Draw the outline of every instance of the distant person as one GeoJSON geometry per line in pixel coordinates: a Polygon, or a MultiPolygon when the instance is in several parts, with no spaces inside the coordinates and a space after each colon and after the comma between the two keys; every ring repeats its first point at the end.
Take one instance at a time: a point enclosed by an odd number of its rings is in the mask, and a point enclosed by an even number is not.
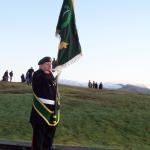
{"type": "Polygon", "coordinates": [[[92,88],[95,88],[95,81],[93,81],[92,88]]]}
{"type": "Polygon", "coordinates": [[[22,74],[21,77],[21,81],[22,83],[26,82],[26,80],[24,74],[22,74]]]}
{"type": "Polygon", "coordinates": [[[8,83],[8,78],[9,78],[8,74],[8,70],[6,70],[3,76],[3,81],[7,81],[8,83]]]}
{"type": "Polygon", "coordinates": [[[90,80],[89,79],[88,86],[90,88],[92,88],[92,84],[90,80]]]}
{"type": "Polygon", "coordinates": [[[98,89],[98,85],[96,81],[95,85],[95,89],[98,89]]]}
{"type": "Polygon", "coordinates": [[[29,78],[29,72],[27,72],[26,75],[26,77],[25,77],[27,85],[30,85],[29,78]]]}
{"type": "Polygon", "coordinates": [[[103,85],[102,82],[100,82],[99,87],[100,91],[101,90],[103,89],[103,85]]]}
{"type": "Polygon", "coordinates": [[[57,60],[56,62],[55,58],[53,58],[52,65],[52,69],[56,69],[55,68],[57,65],[57,60]]]}
{"type": "Polygon", "coordinates": [[[32,83],[32,79],[34,71],[35,70],[31,67],[27,72],[26,77],[28,86],[29,85],[32,83]]]}
{"type": "Polygon", "coordinates": [[[12,82],[13,72],[12,70],[9,74],[10,78],[10,82],[12,82]]]}

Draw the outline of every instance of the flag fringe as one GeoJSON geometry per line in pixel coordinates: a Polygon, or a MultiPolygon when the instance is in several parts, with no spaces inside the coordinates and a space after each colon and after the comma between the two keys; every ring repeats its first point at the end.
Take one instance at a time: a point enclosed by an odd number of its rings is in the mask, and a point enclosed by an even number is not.
{"type": "Polygon", "coordinates": [[[76,61],[81,57],[82,57],[82,53],[80,53],[73,58],[64,64],[57,66],[54,70],[58,72],[58,75],[60,73],[62,69],[67,67],[68,66],[72,64],[76,61]]]}

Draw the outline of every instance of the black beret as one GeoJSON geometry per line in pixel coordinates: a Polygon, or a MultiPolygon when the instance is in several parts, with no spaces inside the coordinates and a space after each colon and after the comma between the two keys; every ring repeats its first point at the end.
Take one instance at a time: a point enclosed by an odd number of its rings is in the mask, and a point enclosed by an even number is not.
{"type": "Polygon", "coordinates": [[[45,57],[41,59],[38,63],[38,65],[41,65],[45,63],[46,62],[51,62],[51,57],[45,57]]]}

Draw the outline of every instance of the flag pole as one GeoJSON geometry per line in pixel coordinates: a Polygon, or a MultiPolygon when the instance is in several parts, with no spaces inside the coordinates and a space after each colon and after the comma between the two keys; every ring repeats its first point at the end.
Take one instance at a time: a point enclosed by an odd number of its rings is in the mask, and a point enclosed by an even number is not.
{"type": "Polygon", "coordinates": [[[55,78],[55,83],[56,87],[55,88],[56,92],[55,99],[55,104],[54,117],[55,121],[53,122],[56,123],[57,111],[59,110],[57,110],[59,106],[57,105],[59,105],[58,102],[60,98],[60,95],[58,89],[58,79],[60,74],[57,74],[55,78]]]}
{"type": "Polygon", "coordinates": [[[60,40],[57,57],[57,64],[55,70],[57,73],[57,75],[55,79],[56,85],[56,98],[55,111],[55,115],[57,112],[57,106],[59,97],[58,88],[58,79],[61,73],[62,68],[65,68],[66,66],[71,64],[77,60],[82,54],[81,48],[77,32],[75,20],[74,8],[75,4],[75,0],[63,0],[63,2],[59,17],[58,22],[56,29],[56,36],[59,35],[60,39],[60,40]],[[65,18],[64,16],[65,14],[65,18]]]}

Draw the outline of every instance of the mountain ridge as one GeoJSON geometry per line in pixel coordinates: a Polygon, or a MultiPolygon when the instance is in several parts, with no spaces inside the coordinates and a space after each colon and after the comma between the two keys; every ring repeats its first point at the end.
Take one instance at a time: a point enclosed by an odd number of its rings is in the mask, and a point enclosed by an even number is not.
{"type": "MultiPolygon", "coordinates": [[[[146,93],[146,94],[150,93],[150,89],[147,87],[143,85],[126,84],[124,83],[117,83],[105,82],[103,83],[103,87],[104,89],[115,90],[122,91],[133,92],[146,93]]],[[[70,80],[62,79],[60,81],[59,79],[59,84],[72,86],[81,87],[88,88],[88,82],[83,82],[70,80]]]]}

